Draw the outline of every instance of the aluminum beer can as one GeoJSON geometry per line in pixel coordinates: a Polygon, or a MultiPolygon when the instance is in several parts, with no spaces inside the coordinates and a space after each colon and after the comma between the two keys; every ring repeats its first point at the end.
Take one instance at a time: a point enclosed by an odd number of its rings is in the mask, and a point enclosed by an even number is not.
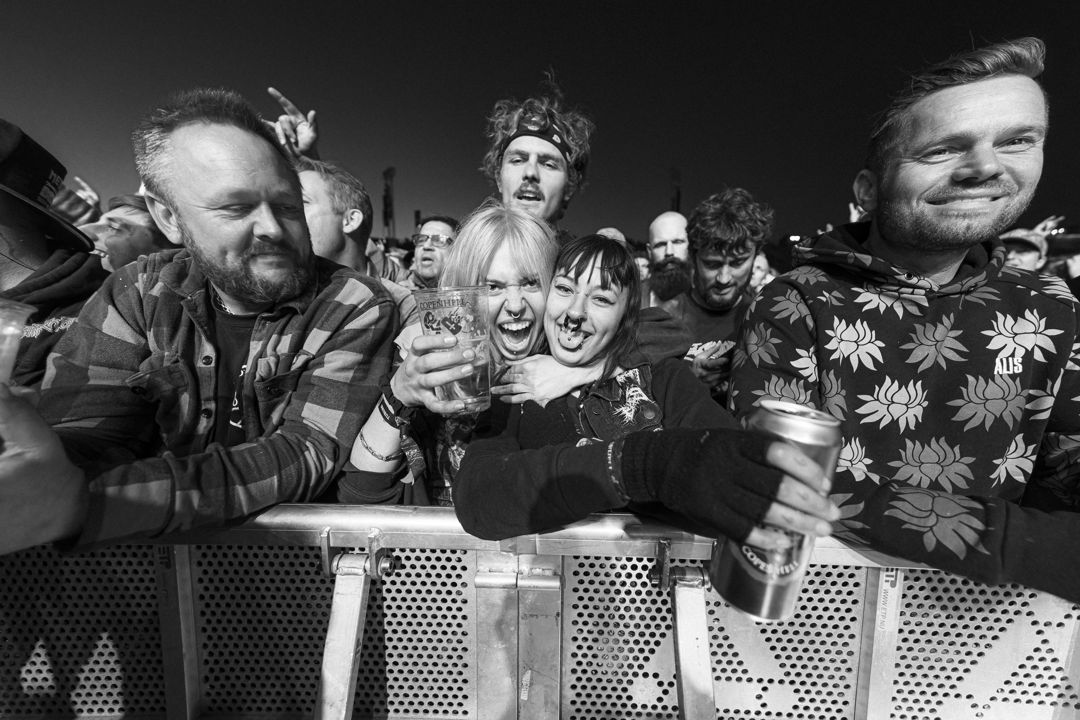
{"type": "MultiPolygon", "coordinates": [[[[769,550],[726,539],[715,546],[710,560],[709,575],[714,589],[731,605],[761,621],[775,621],[787,619],[793,614],[801,584],[813,550],[813,537],[789,532],[793,541],[790,547],[779,550],[769,550]]],[[[783,401],[763,400],[749,418],[748,429],[786,441],[795,446],[820,465],[831,480],[841,447],[840,422],[830,415],[802,405],[783,401]]]]}

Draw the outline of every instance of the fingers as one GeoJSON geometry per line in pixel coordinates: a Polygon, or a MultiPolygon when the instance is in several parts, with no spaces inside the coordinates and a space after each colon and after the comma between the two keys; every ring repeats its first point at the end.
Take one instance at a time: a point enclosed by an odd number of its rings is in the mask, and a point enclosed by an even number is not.
{"type": "Polygon", "coordinates": [[[820,495],[828,493],[830,485],[821,467],[793,445],[782,441],[776,441],[771,444],[767,450],[765,456],[766,462],[796,480],[807,485],[815,492],[820,495]]]}
{"type": "Polygon", "coordinates": [[[301,110],[280,92],[272,87],[268,87],[267,90],[271,97],[278,102],[287,115],[299,121],[304,121],[305,117],[301,110]]]}
{"type": "MultiPolygon", "coordinates": [[[[796,509],[788,505],[783,504],[779,499],[772,503],[763,518],[762,523],[782,530],[821,537],[831,535],[831,526],[830,522],[822,518],[796,509]]],[[[833,514],[840,515],[830,503],[829,507],[833,509],[826,514],[833,514]]]]}
{"type": "Polygon", "coordinates": [[[774,504],[788,508],[804,515],[826,521],[836,520],[840,514],[839,510],[827,497],[817,493],[807,485],[786,475],[781,482],[774,504]]]}
{"type": "Polygon", "coordinates": [[[416,337],[413,341],[410,348],[410,355],[422,356],[431,353],[446,350],[453,347],[457,344],[457,340],[456,336],[448,334],[438,334],[434,335],[421,335],[416,337]]]}
{"type": "Polygon", "coordinates": [[[759,548],[770,550],[776,550],[789,548],[794,543],[794,539],[789,534],[776,529],[757,526],[750,533],[747,537],[744,543],[759,548]]]}

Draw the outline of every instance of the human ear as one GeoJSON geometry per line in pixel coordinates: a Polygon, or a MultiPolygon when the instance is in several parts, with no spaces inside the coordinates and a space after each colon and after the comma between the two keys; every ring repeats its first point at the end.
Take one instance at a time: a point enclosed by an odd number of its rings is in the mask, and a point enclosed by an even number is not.
{"type": "Polygon", "coordinates": [[[878,179],[875,173],[868,169],[862,169],[856,176],[853,182],[853,192],[855,196],[857,205],[866,213],[872,212],[877,207],[878,179]]]}
{"type": "Polygon", "coordinates": [[[180,230],[178,214],[170,206],[161,199],[147,192],[145,198],[150,215],[157,226],[170,242],[175,245],[182,245],[182,234],[180,230]]]}

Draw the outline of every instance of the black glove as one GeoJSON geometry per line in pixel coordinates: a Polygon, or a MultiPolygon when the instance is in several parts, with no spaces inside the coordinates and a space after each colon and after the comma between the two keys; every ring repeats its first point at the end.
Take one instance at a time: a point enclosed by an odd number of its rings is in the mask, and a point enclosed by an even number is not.
{"type": "Polygon", "coordinates": [[[635,502],[659,502],[669,509],[736,541],[743,541],[761,520],[776,497],[783,476],[782,472],[765,463],[765,452],[774,439],[748,431],[725,429],[694,430],[672,429],[657,432],[641,431],[627,435],[623,444],[621,467],[623,487],[629,499],[635,502]]]}

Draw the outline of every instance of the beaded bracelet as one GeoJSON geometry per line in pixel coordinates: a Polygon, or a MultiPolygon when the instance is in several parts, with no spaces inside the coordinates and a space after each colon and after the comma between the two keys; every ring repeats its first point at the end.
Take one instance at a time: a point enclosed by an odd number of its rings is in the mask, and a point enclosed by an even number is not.
{"type": "Polygon", "coordinates": [[[399,449],[389,455],[383,455],[373,449],[366,440],[361,429],[358,435],[358,438],[363,448],[370,454],[377,459],[384,462],[391,462],[401,457],[405,454],[399,449]]]}

